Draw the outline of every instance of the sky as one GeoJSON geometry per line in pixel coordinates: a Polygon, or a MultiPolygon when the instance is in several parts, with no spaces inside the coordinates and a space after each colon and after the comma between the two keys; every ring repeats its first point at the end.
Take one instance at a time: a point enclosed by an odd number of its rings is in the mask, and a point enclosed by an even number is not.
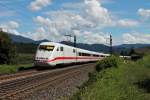
{"type": "Polygon", "coordinates": [[[69,34],[77,36],[77,42],[91,44],[95,43],[104,44],[109,44],[109,35],[111,34],[113,38],[113,45],[126,44],[133,44],[137,43],[150,44],[150,0],[0,0],[0,26],[3,30],[8,32],[12,34],[19,35],[36,40],[48,39],[48,40],[56,42],[67,40],[70,39],[63,35],[69,34]]]}

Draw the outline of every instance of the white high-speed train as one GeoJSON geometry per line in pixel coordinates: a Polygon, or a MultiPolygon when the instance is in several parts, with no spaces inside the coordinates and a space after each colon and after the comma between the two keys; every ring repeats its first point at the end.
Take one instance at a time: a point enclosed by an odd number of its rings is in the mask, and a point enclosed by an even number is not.
{"type": "Polygon", "coordinates": [[[65,64],[78,63],[94,61],[96,61],[108,56],[109,56],[109,54],[99,53],[95,52],[82,49],[73,47],[71,46],[66,45],[58,43],[50,42],[44,42],[40,44],[37,49],[34,61],[34,66],[53,66],[61,64],[65,64]]]}

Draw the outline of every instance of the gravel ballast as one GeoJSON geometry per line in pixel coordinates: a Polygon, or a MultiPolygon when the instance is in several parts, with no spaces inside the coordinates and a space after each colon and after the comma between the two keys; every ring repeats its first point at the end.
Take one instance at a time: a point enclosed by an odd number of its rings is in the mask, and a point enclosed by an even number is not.
{"type": "Polygon", "coordinates": [[[60,80],[62,81],[53,84],[47,85],[49,86],[44,87],[41,89],[34,91],[31,93],[29,93],[24,96],[22,96],[18,97],[18,100],[66,100],[70,99],[73,95],[75,93],[78,91],[78,87],[82,85],[82,84],[88,80],[88,74],[89,72],[93,72],[95,68],[96,63],[88,63],[90,64],[76,65],[79,66],[83,67],[80,69],[79,70],[76,74],[68,76],[65,80],[60,80]]]}

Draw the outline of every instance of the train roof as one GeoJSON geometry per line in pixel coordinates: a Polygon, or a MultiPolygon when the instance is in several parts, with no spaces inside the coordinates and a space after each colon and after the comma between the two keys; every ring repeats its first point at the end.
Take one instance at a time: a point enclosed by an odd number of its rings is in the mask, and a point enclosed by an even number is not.
{"type": "MultiPolygon", "coordinates": [[[[61,46],[59,45],[67,47],[75,48],[75,47],[64,44],[53,42],[43,42],[39,44],[42,45],[47,45],[52,44],[50,45],[61,46]]],[[[109,56],[109,54],[102,53],[98,52],[91,51],[79,48],[76,47],[76,48],[85,52],[95,54],[99,54],[107,56],[109,56]]]]}

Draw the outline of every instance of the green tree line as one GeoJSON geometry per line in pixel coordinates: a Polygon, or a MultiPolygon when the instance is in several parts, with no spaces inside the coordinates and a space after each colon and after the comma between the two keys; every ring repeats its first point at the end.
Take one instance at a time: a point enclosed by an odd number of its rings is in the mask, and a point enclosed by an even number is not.
{"type": "Polygon", "coordinates": [[[9,36],[4,32],[0,31],[0,64],[13,64],[17,62],[17,52],[16,47],[12,42],[9,36]]]}

